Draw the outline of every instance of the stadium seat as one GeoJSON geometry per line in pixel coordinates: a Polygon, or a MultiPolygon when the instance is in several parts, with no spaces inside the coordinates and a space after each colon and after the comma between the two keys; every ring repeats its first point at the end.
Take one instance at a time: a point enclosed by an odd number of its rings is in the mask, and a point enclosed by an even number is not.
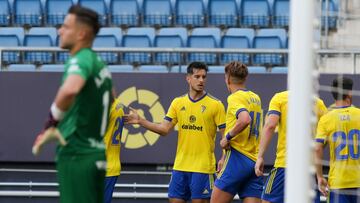
{"type": "Polygon", "coordinates": [[[269,4],[267,0],[242,0],[240,6],[240,26],[263,27],[269,27],[270,23],[270,8],[269,4]]]}
{"type": "MultiPolygon", "coordinates": [[[[123,47],[129,47],[133,48],[137,47],[138,48],[151,47],[151,43],[150,38],[146,35],[124,35],[123,38],[122,43],[123,47]]],[[[140,63],[141,64],[149,64],[151,61],[151,55],[150,53],[138,52],[129,52],[123,54],[123,60],[125,63],[136,64],[140,63]]]]}
{"type": "Polygon", "coordinates": [[[325,28],[326,24],[326,20],[329,29],[336,29],[337,27],[338,9],[337,4],[333,1],[335,0],[322,0],[322,13],[321,22],[322,28],[325,28]],[[326,9],[326,1],[328,1],[328,9],[326,9]],[[328,18],[326,18],[326,17],[328,13],[328,18]]]}
{"type": "MultiPolygon", "coordinates": [[[[222,38],[221,43],[221,47],[224,48],[232,48],[245,49],[250,48],[252,47],[252,43],[254,36],[255,33],[253,29],[241,28],[230,28],[222,38]]],[[[234,60],[244,62],[242,63],[249,64],[250,62],[250,54],[232,53],[224,53],[226,54],[221,54],[221,58],[220,60],[221,64],[225,64],[229,62],[234,60]]]]}
{"type": "Polygon", "coordinates": [[[266,67],[260,66],[248,66],[248,69],[249,73],[267,73],[266,67]]]}
{"type": "Polygon", "coordinates": [[[16,35],[18,38],[21,46],[22,44],[23,46],[24,37],[25,33],[23,28],[21,27],[2,27],[4,28],[0,28],[0,35],[16,35]]]}
{"type": "Polygon", "coordinates": [[[271,69],[271,73],[280,74],[287,74],[288,72],[288,67],[274,67],[271,69]]]}
{"type": "Polygon", "coordinates": [[[140,65],[139,72],[150,73],[168,73],[169,71],[167,67],[166,66],[158,65],[142,65],[141,67],[140,65]]]}
{"type": "Polygon", "coordinates": [[[266,36],[264,37],[271,36],[278,36],[281,41],[281,45],[284,49],[285,48],[287,43],[286,44],[287,38],[287,33],[285,29],[278,28],[276,29],[259,29],[257,35],[258,36],[262,36],[260,37],[266,36]]]}
{"type": "MultiPolygon", "coordinates": [[[[26,35],[24,41],[24,45],[30,47],[49,47],[53,46],[53,43],[50,36],[48,35],[26,35]]],[[[38,64],[51,63],[53,62],[53,53],[47,52],[41,52],[38,51],[34,52],[25,52],[25,63],[34,63],[38,64]]]]}
{"type": "Polygon", "coordinates": [[[175,13],[176,11],[175,17],[176,25],[183,26],[193,27],[204,26],[205,24],[205,10],[203,0],[177,0],[176,2],[176,6],[175,13]]]}
{"type": "Polygon", "coordinates": [[[95,11],[99,14],[99,22],[102,26],[106,26],[107,24],[107,10],[106,5],[104,1],[105,0],[79,0],[79,4],[85,7],[87,7],[94,10],[95,11]]]}
{"type": "Polygon", "coordinates": [[[225,73],[225,67],[223,66],[208,66],[209,71],[207,72],[212,73],[223,73],[221,74],[225,73]]]}
{"type": "MultiPolygon", "coordinates": [[[[20,42],[17,36],[17,35],[12,34],[8,35],[0,34],[0,47],[16,47],[20,45],[20,42]]],[[[19,52],[11,51],[3,51],[2,54],[2,63],[6,64],[15,63],[20,63],[20,54],[19,52]]]]}
{"type": "Polygon", "coordinates": [[[117,27],[101,27],[97,35],[114,35],[116,38],[118,46],[119,45],[121,44],[122,38],[122,32],[121,28],[117,27]]]}
{"type": "Polygon", "coordinates": [[[69,8],[70,8],[73,3],[73,1],[71,0],[46,0],[45,13],[45,21],[47,26],[58,26],[62,24],[67,13],[69,8]]]}
{"type": "Polygon", "coordinates": [[[138,1],[136,0],[111,0],[110,3],[110,24],[114,26],[123,26],[127,27],[132,26],[138,26],[139,24],[140,9],[139,8],[138,1]]]}
{"type": "MultiPolygon", "coordinates": [[[[155,38],[154,46],[157,47],[167,48],[171,48],[184,47],[186,43],[187,37],[187,32],[185,28],[164,28],[159,31],[159,33],[155,38]]],[[[164,64],[177,64],[181,63],[181,54],[179,53],[156,53],[155,56],[155,60],[157,63],[164,64]]]]}
{"type": "MultiPolygon", "coordinates": [[[[193,31],[191,36],[189,36],[187,46],[193,48],[217,48],[220,40],[220,29],[216,28],[195,28],[193,31]]],[[[216,64],[217,60],[216,54],[212,53],[191,53],[189,54],[188,55],[188,60],[189,62],[194,61],[202,61],[209,64],[216,64]]]]}
{"type": "Polygon", "coordinates": [[[41,26],[42,24],[42,9],[40,0],[14,0],[14,24],[18,26],[41,26]]]}
{"type": "Polygon", "coordinates": [[[273,7],[273,14],[272,25],[275,27],[288,27],[289,25],[289,11],[290,9],[289,4],[290,0],[275,0],[272,9],[273,7]]]}
{"type": "MultiPolygon", "coordinates": [[[[118,46],[118,42],[116,37],[113,35],[97,35],[93,43],[93,47],[96,48],[113,48],[118,46]]],[[[118,53],[114,52],[98,52],[98,54],[102,59],[105,63],[109,64],[113,64],[118,62],[118,53]]]]}
{"type": "Polygon", "coordinates": [[[151,27],[133,27],[128,29],[127,35],[144,35],[148,36],[151,42],[151,44],[153,44],[155,36],[155,29],[151,27]]]}
{"type": "Polygon", "coordinates": [[[8,0],[0,0],[0,26],[9,26],[10,24],[10,18],[11,14],[10,10],[10,5],[8,0]]]}
{"type": "Polygon", "coordinates": [[[109,65],[108,67],[110,72],[116,73],[117,72],[134,72],[133,66],[131,65],[109,65]]]}
{"type": "Polygon", "coordinates": [[[64,72],[64,67],[66,67],[62,64],[45,64],[41,66],[40,71],[45,72],[64,72]]]}
{"type": "Polygon", "coordinates": [[[11,64],[10,66],[9,64],[8,70],[11,71],[29,72],[36,71],[36,69],[35,65],[31,64],[11,64]]]}
{"type": "Polygon", "coordinates": [[[209,19],[209,24],[215,26],[229,27],[233,27],[237,25],[238,13],[236,2],[235,0],[210,0],[209,3],[208,13],[209,19]]]}
{"type": "MultiPolygon", "coordinates": [[[[253,47],[253,48],[264,49],[282,49],[280,37],[276,36],[258,36],[254,38],[253,47]]],[[[253,64],[260,65],[282,65],[283,63],[283,58],[281,54],[271,53],[272,54],[264,53],[260,54],[255,54],[253,60],[253,64]]]]}
{"type": "MultiPolygon", "coordinates": [[[[68,51],[63,51],[65,52],[57,52],[56,55],[56,63],[62,64],[67,63],[65,62],[69,59],[70,55],[68,51]]],[[[60,38],[58,35],[56,41],[56,46],[60,47],[59,46],[60,44],[60,38]]]]}
{"type": "Polygon", "coordinates": [[[186,73],[187,71],[187,66],[183,65],[175,65],[177,66],[172,66],[170,70],[170,73],[186,73]]]}
{"type": "Polygon", "coordinates": [[[56,42],[57,35],[57,31],[55,27],[34,27],[30,29],[28,33],[30,35],[49,35],[52,41],[53,46],[56,42]]]}
{"type": "Polygon", "coordinates": [[[144,0],[143,5],[144,25],[155,26],[160,27],[165,26],[171,26],[172,24],[172,11],[171,4],[170,0],[144,0]]]}

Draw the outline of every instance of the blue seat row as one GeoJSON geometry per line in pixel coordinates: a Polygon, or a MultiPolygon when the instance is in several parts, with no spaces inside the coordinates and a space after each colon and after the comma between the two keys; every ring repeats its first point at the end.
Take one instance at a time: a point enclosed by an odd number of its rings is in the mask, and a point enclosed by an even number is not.
{"type": "MultiPolygon", "coordinates": [[[[247,28],[230,28],[223,36],[219,28],[195,28],[189,36],[185,28],[163,28],[155,35],[155,28],[130,28],[124,36],[120,28],[101,28],[101,29],[93,44],[93,47],[111,48],[116,47],[135,47],[139,48],[150,47],[173,48],[181,47],[202,48],[223,48],[246,49],[250,48],[269,49],[283,49],[287,48],[288,39],[287,34],[285,29],[260,29],[256,34],[255,30],[247,28]]],[[[106,63],[115,64],[120,62],[126,64],[150,64],[153,62],[161,64],[180,64],[186,61],[204,61],[209,64],[225,64],[230,61],[235,60],[240,60],[247,64],[266,65],[282,65],[286,63],[282,54],[257,54],[253,55],[237,53],[225,53],[220,55],[209,53],[191,53],[186,56],[178,53],[157,53],[153,55],[146,53],[132,53],[132,52],[120,54],[115,52],[101,52],[99,54],[106,63]]],[[[45,28],[31,28],[25,36],[23,28],[0,28],[0,46],[8,46],[12,47],[20,46],[47,47],[58,46],[59,40],[55,28],[51,27],[45,28]]],[[[68,57],[68,53],[59,53],[54,61],[54,54],[47,52],[26,52],[23,62],[28,63],[64,63],[68,57]]],[[[6,51],[3,57],[4,63],[16,63],[20,62],[20,57],[19,53],[6,51]]]]}
{"type": "MultiPolygon", "coordinates": [[[[144,0],[141,4],[136,0],[104,0],[71,0],[47,0],[42,4],[42,0],[9,0],[0,0],[0,26],[56,26],[62,23],[69,7],[75,3],[88,7],[97,11],[100,16],[99,20],[102,26],[143,26],[179,26],[202,27],[206,26],[247,27],[287,27],[289,24],[289,0],[241,0],[240,3],[236,0],[209,0],[206,2],[203,0],[175,0],[174,5],[171,0],[144,0]]],[[[337,9],[337,4],[333,0],[329,0],[329,6],[328,8],[331,13],[336,13],[337,9]]],[[[336,26],[336,15],[334,15],[328,23],[330,27],[336,26]]],[[[326,8],[322,6],[323,11],[326,8]]]]}
{"type": "MultiPolygon", "coordinates": [[[[135,68],[131,65],[109,65],[109,70],[112,72],[120,72],[125,73],[123,72],[144,73],[169,73],[167,72],[176,73],[186,73],[187,69],[187,66],[172,66],[171,68],[161,65],[143,65],[135,68]]],[[[35,65],[31,64],[10,64],[7,71],[13,71],[30,72],[34,71],[51,72],[64,72],[64,64],[46,64],[42,65],[38,70],[35,65]]],[[[248,69],[250,73],[270,73],[285,74],[289,71],[287,67],[274,67],[269,69],[269,72],[266,67],[260,66],[249,66],[248,69]]],[[[209,74],[216,73],[224,73],[224,66],[209,66],[209,74]]]]}

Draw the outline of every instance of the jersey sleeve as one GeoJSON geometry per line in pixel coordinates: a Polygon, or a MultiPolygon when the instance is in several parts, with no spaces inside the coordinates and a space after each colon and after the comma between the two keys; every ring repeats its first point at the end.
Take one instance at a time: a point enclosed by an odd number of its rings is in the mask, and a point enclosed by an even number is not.
{"type": "Polygon", "coordinates": [[[224,129],[226,127],[225,122],[225,109],[224,105],[220,102],[218,102],[216,114],[215,118],[215,122],[218,128],[220,129],[224,129]]]}
{"type": "Polygon", "coordinates": [[[67,70],[67,75],[70,75],[75,74],[79,75],[85,80],[86,80],[90,77],[91,73],[91,65],[90,60],[84,59],[84,57],[79,57],[79,56],[77,57],[72,59],[71,58],[69,67],[67,70]]]}
{"type": "Polygon", "coordinates": [[[319,122],[317,127],[316,136],[315,138],[316,142],[323,143],[321,144],[326,144],[327,140],[328,133],[326,129],[326,125],[327,125],[324,117],[322,117],[319,122]]]}
{"type": "Polygon", "coordinates": [[[279,97],[278,94],[275,94],[271,100],[270,102],[268,111],[267,115],[275,114],[276,115],[281,116],[281,102],[279,97]]]}
{"type": "Polygon", "coordinates": [[[246,106],[246,101],[243,99],[238,100],[234,97],[229,97],[228,100],[228,104],[230,112],[233,116],[234,114],[237,120],[239,113],[244,112],[242,111],[247,111],[248,113],[247,104],[246,106]]]}
{"type": "Polygon", "coordinates": [[[327,111],[327,108],[324,103],[321,99],[318,99],[317,104],[317,116],[319,120],[323,115],[327,113],[328,109],[327,111]]]}
{"type": "Polygon", "coordinates": [[[175,124],[178,122],[177,113],[176,114],[177,104],[177,99],[174,99],[171,104],[166,115],[164,119],[175,124]]]}

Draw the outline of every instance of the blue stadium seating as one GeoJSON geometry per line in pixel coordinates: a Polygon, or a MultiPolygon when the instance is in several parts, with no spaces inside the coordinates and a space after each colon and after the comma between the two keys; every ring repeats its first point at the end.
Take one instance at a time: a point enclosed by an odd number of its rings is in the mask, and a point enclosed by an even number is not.
{"type": "Polygon", "coordinates": [[[28,72],[36,71],[36,69],[35,65],[29,64],[10,64],[8,68],[9,71],[13,71],[28,72]]]}
{"type": "Polygon", "coordinates": [[[285,29],[278,28],[276,29],[262,29],[258,30],[257,36],[262,36],[260,37],[267,36],[278,36],[281,41],[281,47],[283,48],[287,47],[287,33],[285,29]]]}
{"type": "Polygon", "coordinates": [[[267,0],[242,0],[240,6],[240,25],[242,26],[263,27],[269,27],[270,23],[270,17],[271,13],[270,12],[270,8],[269,4],[267,0]]]}
{"type": "Polygon", "coordinates": [[[175,65],[177,66],[172,66],[170,70],[171,73],[186,73],[187,71],[187,66],[185,65],[175,65]]]}
{"type": "Polygon", "coordinates": [[[73,3],[73,1],[71,0],[46,0],[45,15],[45,24],[49,26],[57,26],[62,24],[67,13],[69,8],[73,3]]]}
{"type": "Polygon", "coordinates": [[[0,28],[0,35],[16,35],[18,38],[21,46],[22,44],[23,46],[24,37],[25,33],[23,28],[21,27],[2,27],[4,28],[0,28]]]}
{"type": "Polygon", "coordinates": [[[30,29],[28,33],[30,35],[49,35],[52,41],[52,44],[55,44],[56,42],[57,35],[57,31],[55,27],[34,27],[30,29]]]}
{"type": "Polygon", "coordinates": [[[276,0],[274,1],[273,10],[273,14],[272,25],[275,27],[288,27],[289,25],[289,11],[290,9],[289,4],[290,0],[276,0]]]}
{"type": "Polygon", "coordinates": [[[118,46],[120,46],[122,39],[122,30],[118,27],[104,27],[100,28],[100,29],[98,33],[98,35],[114,35],[116,37],[118,46]]]}
{"type": "MultiPolygon", "coordinates": [[[[53,46],[53,43],[50,36],[48,35],[26,35],[24,41],[24,45],[30,47],[49,47],[53,46]]],[[[47,52],[26,52],[25,55],[25,63],[34,63],[39,64],[48,63],[52,63],[53,61],[53,53],[47,52]]]]}
{"type": "Polygon", "coordinates": [[[327,0],[322,0],[322,15],[321,20],[322,28],[325,28],[326,22],[326,15],[329,14],[329,15],[327,19],[328,22],[327,23],[329,29],[336,29],[337,25],[338,5],[333,1],[335,0],[328,0],[328,5],[328,9],[326,9],[326,2],[327,0]]]}
{"type": "Polygon", "coordinates": [[[170,0],[145,0],[143,4],[143,8],[144,22],[145,25],[156,26],[171,26],[172,24],[172,11],[171,4],[170,0]]]}
{"type": "Polygon", "coordinates": [[[260,73],[267,73],[266,68],[267,67],[259,66],[248,66],[248,69],[249,73],[257,73],[255,74],[260,73]]]}
{"type": "MultiPolygon", "coordinates": [[[[18,35],[10,34],[8,35],[4,34],[0,34],[0,47],[16,47],[20,45],[20,42],[17,36],[18,35]]],[[[5,51],[1,54],[3,54],[2,58],[2,62],[5,64],[16,63],[20,63],[20,54],[19,52],[9,51],[5,51]]]]}
{"type": "Polygon", "coordinates": [[[43,13],[42,12],[42,8],[40,0],[14,0],[14,24],[18,26],[41,26],[42,24],[42,17],[43,13]]]}
{"type": "MultiPolygon", "coordinates": [[[[124,35],[123,38],[122,43],[123,47],[138,47],[142,48],[147,47],[151,47],[152,44],[149,37],[146,35],[124,35]]],[[[130,52],[128,53],[124,53],[123,56],[123,61],[126,63],[134,64],[138,63],[143,64],[149,64],[151,61],[151,54],[149,53],[134,52],[130,52]]]]}
{"type": "Polygon", "coordinates": [[[45,64],[41,66],[40,70],[44,72],[64,72],[64,65],[62,64],[45,64]]]}
{"type": "Polygon", "coordinates": [[[150,73],[168,73],[169,71],[166,66],[158,65],[142,65],[141,67],[140,65],[139,72],[150,73]]]}
{"type": "Polygon", "coordinates": [[[209,3],[208,14],[209,20],[209,24],[214,26],[218,26],[233,27],[237,25],[238,13],[237,5],[235,0],[210,0],[209,3]]]}
{"type": "Polygon", "coordinates": [[[114,26],[127,26],[125,27],[134,26],[138,26],[139,24],[140,9],[139,8],[138,1],[136,0],[111,0],[110,3],[110,24],[114,26]]]}
{"type": "MultiPolygon", "coordinates": [[[[65,52],[58,52],[56,56],[56,63],[58,63],[63,64],[69,59],[70,55],[67,51],[63,51],[65,52]]],[[[56,41],[56,46],[59,46],[60,44],[60,38],[58,35],[56,41]]]]}
{"type": "MultiPolygon", "coordinates": [[[[219,44],[220,40],[220,29],[216,28],[195,28],[193,31],[191,36],[189,36],[187,46],[193,48],[217,48],[219,44]]],[[[217,60],[216,54],[212,53],[192,53],[188,54],[188,61],[203,61],[209,64],[214,64],[218,61],[217,60]]]]}
{"type": "Polygon", "coordinates": [[[134,72],[133,66],[131,65],[109,65],[108,67],[110,72],[134,72]]]}
{"type": "Polygon", "coordinates": [[[127,35],[147,35],[149,38],[151,42],[151,45],[154,41],[155,35],[155,29],[151,27],[133,27],[128,29],[127,35]]]}
{"type": "MultiPolygon", "coordinates": [[[[163,28],[155,38],[154,46],[156,47],[171,48],[184,47],[186,44],[187,36],[187,32],[185,28],[163,28]]],[[[155,56],[155,60],[157,63],[164,64],[177,64],[181,63],[181,54],[177,53],[156,53],[155,56]]]]}
{"type": "MultiPolygon", "coordinates": [[[[94,41],[93,46],[95,48],[113,48],[118,46],[118,42],[117,38],[113,35],[97,35],[97,36],[94,41]]],[[[99,52],[98,54],[102,59],[105,63],[109,64],[113,64],[118,62],[118,53],[114,52],[99,52]]]]}
{"type": "Polygon", "coordinates": [[[221,38],[221,30],[218,28],[212,28],[205,27],[201,28],[197,28],[193,29],[192,33],[190,34],[193,36],[213,36],[216,41],[216,47],[219,46],[221,38]]]}
{"type": "Polygon", "coordinates": [[[209,71],[208,71],[210,74],[215,73],[225,73],[225,67],[223,66],[208,66],[209,71]]]}
{"type": "Polygon", "coordinates": [[[271,69],[271,73],[276,74],[287,74],[288,72],[288,67],[274,67],[271,69]]]}
{"type": "MultiPolygon", "coordinates": [[[[282,49],[280,37],[276,36],[255,36],[253,44],[253,48],[264,49],[282,49]]],[[[283,58],[281,54],[268,54],[262,53],[264,54],[255,54],[253,60],[253,64],[262,65],[282,65],[283,63],[283,58]]]]}
{"type": "MultiPolygon", "coordinates": [[[[221,43],[221,47],[224,48],[237,48],[242,49],[251,48],[253,40],[255,33],[253,29],[239,28],[230,28],[222,38],[221,43]]],[[[225,64],[229,62],[234,60],[244,62],[242,63],[249,64],[250,62],[250,54],[231,53],[227,53],[225,54],[221,54],[221,58],[220,60],[221,64],[225,64]]]]}
{"type": "Polygon", "coordinates": [[[177,0],[176,2],[175,17],[176,25],[185,26],[195,27],[198,26],[204,26],[205,24],[205,10],[203,0],[177,0]]]}
{"type": "Polygon", "coordinates": [[[10,9],[10,5],[8,1],[9,0],[0,0],[0,26],[9,26],[10,24],[10,18],[11,14],[10,9]]]}
{"type": "Polygon", "coordinates": [[[187,36],[187,32],[186,28],[182,27],[171,27],[169,28],[164,28],[160,29],[158,35],[161,36],[171,36],[178,35],[182,40],[184,44],[186,44],[188,35],[187,36]]]}
{"type": "Polygon", "coordinates": [[[104,1],[105,0],[79,0],[79,4],[85,7],[87,7],[94,10],[95,11],[99,14],[99,22],[102,26],[106,26],[107,24],[107,10],[106,5],[104,1]]]}

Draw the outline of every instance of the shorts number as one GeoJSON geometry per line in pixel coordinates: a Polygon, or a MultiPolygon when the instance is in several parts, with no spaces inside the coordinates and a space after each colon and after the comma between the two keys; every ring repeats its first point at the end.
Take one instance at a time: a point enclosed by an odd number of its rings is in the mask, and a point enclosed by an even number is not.
{"type": "Polygon", "coordinates": [[[348,134],[342,131],[338,131],[334,133],[332,137],[332,140],[335,144],[339,139],[339,145],[335,147],[335,155],[337,160],[346,160],[350,157],[352,159],[359,159],[360,152],[360,144],[359,146],[360,138],[360,130],[355,129],[351,129],[348,134]],[[348,149],[348,153],[344,152],[345,149],[346,151],[346,145],[348,149]]]}
{"type": "Polygon", "coordinates": [[[250,129],[249,137],[250,136],[255,136],[256,138],[257,139],[259,135],[260,121],[260,116],[261,116],[260,112],[258,112],[255,114],[255,112],[251,111],[249,114],[251,118],[250,129]],[[255,115],[255,117],[253,116],[255,115]]]}

